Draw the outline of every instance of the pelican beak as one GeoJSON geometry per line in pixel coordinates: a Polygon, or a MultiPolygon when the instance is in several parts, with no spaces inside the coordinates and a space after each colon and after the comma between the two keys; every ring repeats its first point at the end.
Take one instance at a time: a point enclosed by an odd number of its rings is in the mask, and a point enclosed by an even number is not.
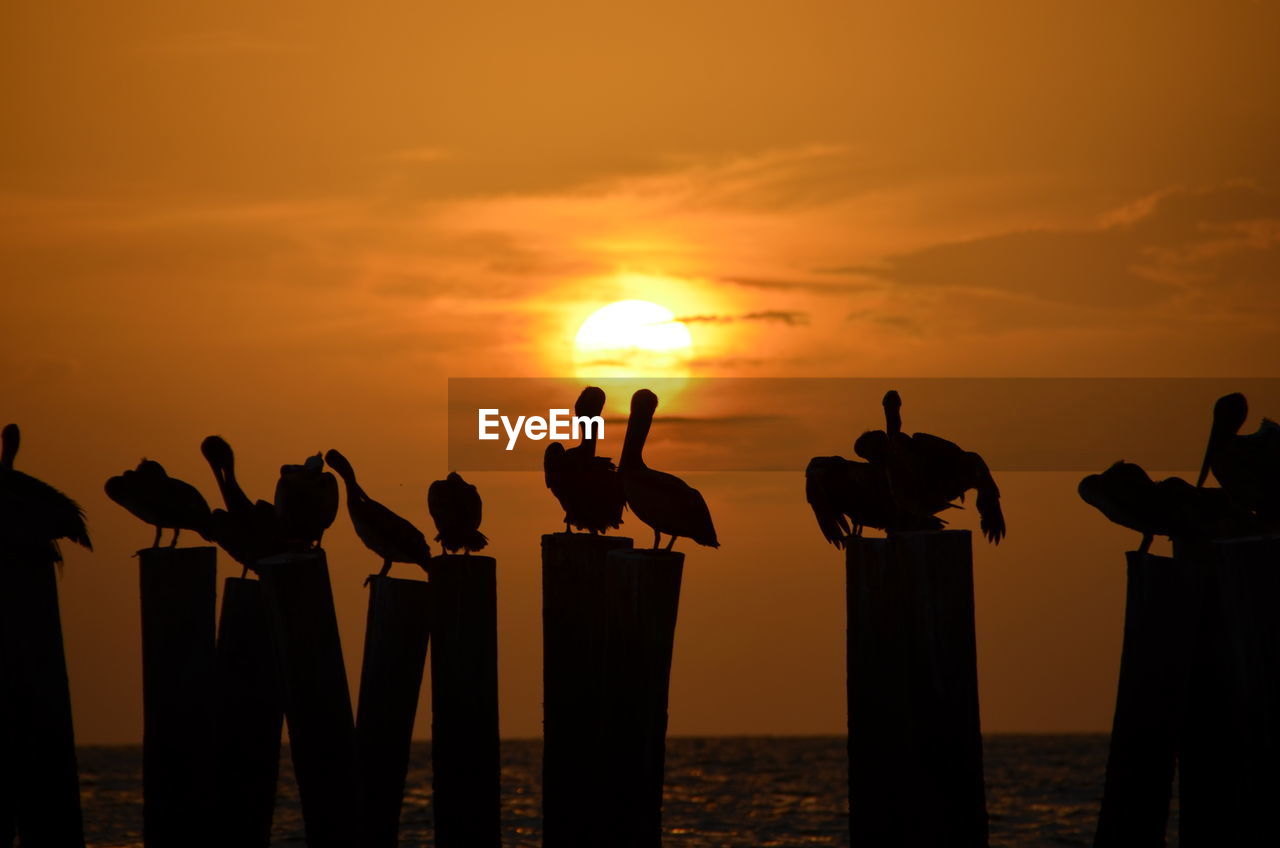
{"type": "Polygon", "coordinates": [[[1196,488],[1202,488],[1208,476],[1213,458],[1217,452],[1218,440],[1217,433],[1211,433],[1197,481],[1196,488]]]}

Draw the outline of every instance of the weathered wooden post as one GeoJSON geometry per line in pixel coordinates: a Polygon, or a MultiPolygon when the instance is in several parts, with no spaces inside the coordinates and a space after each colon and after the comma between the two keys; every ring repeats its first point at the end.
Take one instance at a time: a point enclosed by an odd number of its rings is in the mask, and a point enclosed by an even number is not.
{"type": "Polygon", "coordinates": [[[269,846],[276,795],[283,724],[282,692],[273,645],[272,624],[261,581],[228,576],[225,582],[217,640],[216,789],[216,814],[211,822],[217,845],[263,848],[269,846]]]}
{"type": "Polygon", "coordinates": [[[359,804],[359,845],[363,848],[394,848],[398,843],[400,815],[405,788],[413,730],[427,654],[431,619],[431,585],[424,581],[372,575],[369,584],[369,598],[356,728],[359,804]]]}
{"type": "Polygon", "coordinates": [[[1252,537],[1212,542],[1203,557],[1209,584],[1203,630],[1203,647],[1192,670],[1189,715],[1186,725],[1180,799],[1181,845],[1188,848],[1216,845],[1257,845],[1274,843],[1273,801],[1280,792],[1280,775],[1274,766],[1280,757],[1280,620],[1275,611],[1276,598],[1280,596],[1280,537],[1252,537]]]}
{"type": "Polygon", "coordinates": [[[1127,587],[1123,646],[1104,792],[1094,845],[1100,848],[1161,848],[1165,845],[1175,766],[1180,746],[1192,655],[1196,648],[1203,604],[1203,572],[1192,557],[1169,558],[1131,551],[1127,553],[1127,587]]]}
{"type": "Polygon", "coordinates": [[[353,716],[326,558],[322,550],[265,558],[258,565],[272,614],[274,643],[282,678],[285,714],[289,731],[291,753],[300,799],[309,848],[347,848],[355,844],[356,772],[353,716]]]}
{"type": "Polygon", "coordinates": [[[16,833],[24,845],[81,848],[84,844],[79,785],[70,698],[60,618],[55,566],[51,560],[29,560],[0,549],[0,789],[6,796],[0,800],[0,844],[7,846],[16,833]]]}
{"type": "Polygon", "coordinates": [[[578,848],[597,844],[604,807],[601,774],[605,626],[607,618],[604,606],[606,559],[610,551],[630,549],[634,543],[630,538],[579,533],[555,533],[542,536],[543,648],[544,697],[543,814],[544,845],[548,848],[578,848]]]}
{"type": "Polygon", "coordinates": [[[151,548],[138,551],[141,595],[144,729],[143,740],[144,842],[148,848],[213,844],[209,827],[192,828],[192,822],[209,821],[213,811],[215,764],[214,724],[215,706],[215,655],[216,548],[206,546],[189,548],[151,548]]]}
{"type": "Polygon", "coordinates": [[[988,839],[977,678],[971,537],[967,530],[893,533],[888,539],[849,538],[847,547],[850,816],[852,843],[857,845],[986,847],[988,839]]]}
{"type": "Polygon", "coordinates": [[[497,656],[496,567],[493,557],[446,555],[431,559],[432,634],[431,665],[433,723],[432,732],[433,792],[436,845],[440,848],[497,848],[501,842],[500,769],[497,656]]]}
{"type": "Polygon", "coordinates": [[[681,552],[644,549],[622,549],[609,552],[606,562],[606,590],[599,602],[605,608],[604,689],[602,701],[602,739],[603,769],[597,778],[604,787],[603,827],[594,844],[614,848],[660,848],[662,841],[662,813],[669,684],[684,558],[681,552]]]}

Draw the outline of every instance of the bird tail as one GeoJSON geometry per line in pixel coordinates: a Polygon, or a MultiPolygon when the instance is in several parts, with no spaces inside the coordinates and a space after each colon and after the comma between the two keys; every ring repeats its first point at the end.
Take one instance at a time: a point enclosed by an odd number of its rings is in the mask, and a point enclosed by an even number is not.
{"type": "Polygon", "coordinates": [[[998,545],[1006,534],[1006,526],[1000,503],[1000,491],[984,460],[976,453],[971,455],[974,464],[975,480],[974,487],[977,491],[977,509],[979,513],[981,531],[988,541],[998,545]]]}

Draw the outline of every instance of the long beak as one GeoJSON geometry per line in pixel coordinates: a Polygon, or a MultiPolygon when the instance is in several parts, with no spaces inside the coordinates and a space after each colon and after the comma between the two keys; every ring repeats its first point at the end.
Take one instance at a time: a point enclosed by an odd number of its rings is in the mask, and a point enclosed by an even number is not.
{"type": "Polygon", "coordinates": [[[1202,488],[1209,474],[1212,460],[1216,453],[1217,443],[1216,434],[1211,434],[1205,453],[1202,465],[1199,474],[1196,486],[1198,488],[1202,488]]]}

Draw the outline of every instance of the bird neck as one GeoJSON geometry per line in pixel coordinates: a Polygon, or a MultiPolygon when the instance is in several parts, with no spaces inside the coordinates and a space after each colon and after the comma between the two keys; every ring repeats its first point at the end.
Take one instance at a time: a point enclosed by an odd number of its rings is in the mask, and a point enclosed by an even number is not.
{"type": "Polygon", "coordinates": [[[621,459],[621,468],[645,468],[642,452],[652,423],[653,414],[651,411],[640,410],[632,412],[628,419],[621,459]]]}
{"type": "Polygon", "coordinates": [[[896,435],[901,432],[902,425],[900,409],[892,406],[885,406],[886,432],[890,435],[896,435]]]}
{"type": "Polygon", "coordinates": [[[19,447],[19,436],[16,425],[4,428],[2,435],[2,444],[0,444],[0,469],[12,470],[19,447]]]}
{"type": "Polygon", "coordinates": [[[348,499],[348,503],[366,501],[367,497],[358,483],[353,469],[349,466],[342,468],[336,468],[338,475],[342,478],[347,489],[348,499]]]}

